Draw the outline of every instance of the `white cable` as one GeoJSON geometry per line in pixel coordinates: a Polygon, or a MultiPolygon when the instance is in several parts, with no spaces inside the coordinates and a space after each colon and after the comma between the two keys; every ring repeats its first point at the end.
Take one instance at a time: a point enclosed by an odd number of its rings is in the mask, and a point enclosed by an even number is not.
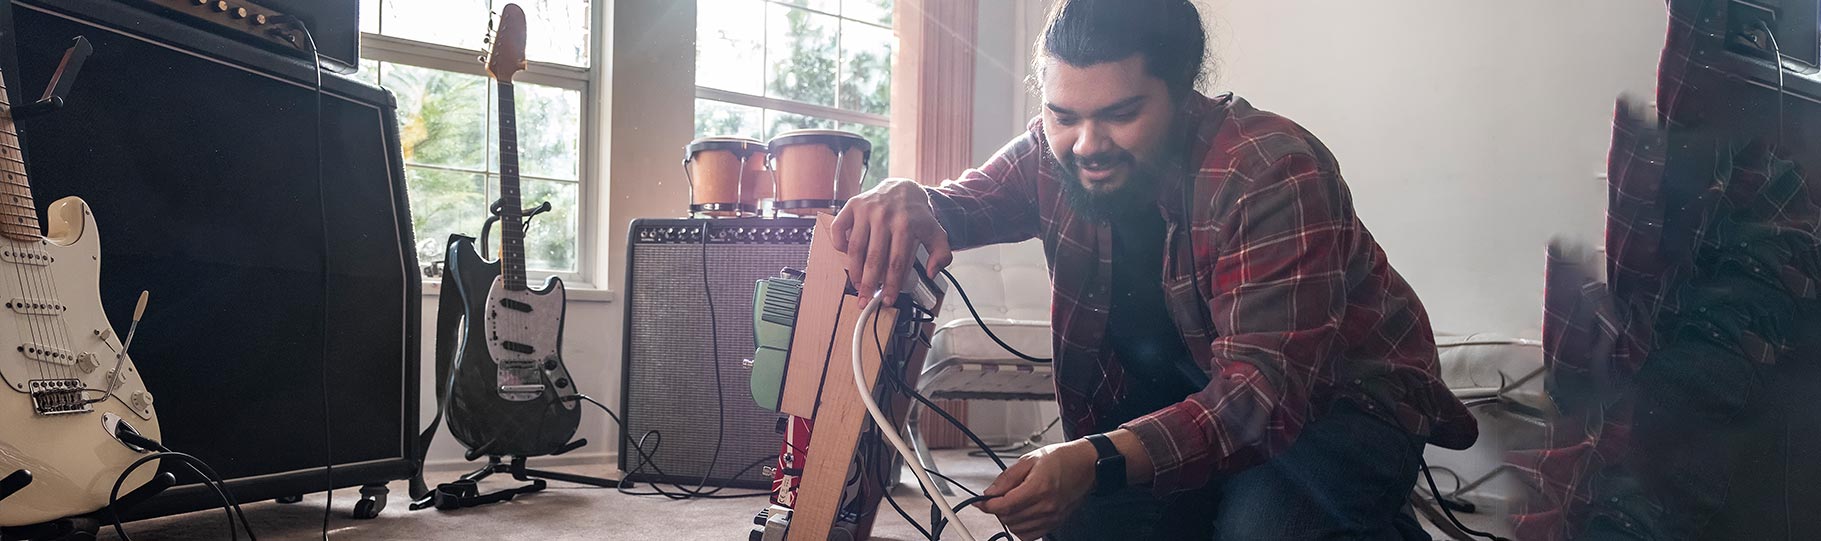
{"type": "Polygon", "coordinates": [[[863,332],[871,323],[871,319],[881,306],[881,300],[875,296],[867,305],[861,314],[854,330],[852,360],[854,381],[860,396],[880,433],[886,437],[911,469],[926,494],[937,506],[945,519],[968,541],[977,540],[960,520],[940,491],[930,489],[935,485],[916,456],[899,436],[895,426],[884,414],[872,397],[872,390],[865,382],[861,358],[863,332]]]}

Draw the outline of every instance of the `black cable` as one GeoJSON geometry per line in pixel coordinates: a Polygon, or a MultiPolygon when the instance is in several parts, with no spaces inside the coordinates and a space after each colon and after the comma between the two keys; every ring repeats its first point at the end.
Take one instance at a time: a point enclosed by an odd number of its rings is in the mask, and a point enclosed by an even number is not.
{"type": "MultiPolygon", "coordinates": [[[[884,500],[909,524],[914,528],[926,539],[932,541],[936,540],[936,536],[917,522],[897,503],[892,493],[892,488],[885,475],[881,475],[878,479],[884,500]]],[[[871,441],[862,439],[863,445],[871,441]]],[[[864,453],[858,456],[866,456],[864,453]]]]}
{"type": "Polygon", "coordinates": [[[1419,464],[1435,499],[1437,500],[1437,504],[1457,529],[1474,536],[1489,539],[1495,541],[1510,541],[1509,539],[1485,532],[1475,530],[1467,526],[1458,519],[1448,505],[1442,503],[1441,493],[1429,466],[1419,450],[1418,454],[1419,464]]]}
{"type": "Polygon", "coordinates": [[[250,539],[256,541],[256,536],[239,505],[225,487],[225,483],[215,471],[204,462],[191,455],[170,451],[152,441],[153,446],[140,445],[145,448],[158,450],[138,459],[125,468],[113,484],[109,495],[108,506],[116,535],[123,541],[132,540],[124,529],[119,510],[112,508],[117,504],[120,489],[132,472],[149,462],[166,458],[176,459],[197,474],[205,485],[215,491],[223,503],[223,509],[229,521],[230,538],[237,540],[236,516],[238,516],[239,527],[244,528],[250,539]]]}
{"type": "Polygon", "coordinates": [[[946,481],[972,496],[977,497],[981,495],[980,493],[969,488],[964,484],[959,481],[938,472],[929,471],[929,473],[933,476],[946,481]]]}
{"type": "MultiPolygon", "coordinates": [[[[715,449],[701,480],[691,494],[701,494],[716,465],[722,452],[725,436],[725,399],[721,366],[721,352],[718,340],[718,317],[713,298],[711,284],[709,280],[709,266],[708,249],[711,229],[705,221],[702,225],[702,232],[700,256],[702,284],[709,322],[712,351],[710,367],[714,375],[716,386],[717,410],[717,433],[715,449]]],[[[721,487],[716,487],[715,492],[719,491],[721,487]]]]}
{"type": "MultiPolygon", "coordinates": [[[[975,495],[955,505],[952,509],[953,513],[959,514],[964,509],[973,504],[1000,497],[1004,495],[975,495]]],[[[946,526],[946,521],[937,521],[932,529],[933,535],[939,537],[942,531],[946,526]]]]}
{"type": "MultiPolygon", "coordinates": [[[[322,247],[325,256],[321,263],[320,285],[325,293],[329,290],[329,271],[327,261],[330,235],[326,201],[326,189],[323,172],[325,156],[322,123],[323,70],[320,53],[311,31],[303,20],[292,16],[284,21],[304,35],[311,55],[311,67],[314,75],[315,155],[315,170],[319,200],[319,217],[321,221],[322,247]]],[[[334,460],[330,414],[329,367],[328,341],[324,340],[320,347],[321,369],[321,400],[323,411],[325,502],[321,522],[321,540],[328,541],[329,522],[332,511],[334,486],[333,473],[334,460]]],[[[330,314],[326,309],[321,317],[325,334],[330,324],[330,314]]]]}
{"type": "MultiPolygon", "coordinates": [[[[873,313],[872,329],[874,342],[881,364],[881,371],[887,373],[889,378],[905,393],[941,415],[983,449],[990,451],[991,447],[986,445],[981,439],[962,423],[909,386],[901,376],[902,366],[888,366],[886,362],[887,357],[884,344],[879,335],[877,322],[879,311],[873,313]]],[[[975,496],[953,508],[951,512],[958,514],[968,503],[982,501],[991,497],[983,497],[963,484],[936,471],[926,468],[924,472],[942,479],[975,496]]],[[[940,534],[946,523],[938,510],[932,510],[932,528],[927,536],[933,541],[940,538],[940,534]]],[[[935,500],[928,492],[928,487],[923,487],[919,480],[919,488],[935,508],[935,500]]],[[[1002,472],[1006,469],[1005,465],[994,453],[991,457],[1002,472]]],[[[933,316],[933,312],[923,308],[912,302],[910,307],[933,316]]],[[[1001,524],[1004,536],[1009,539],[1011,535],[1002,522],[1001,524]]],[[[1001,534],[995,534],[991,539],[998,539],[1001,534]]],[[[906,513],[905,519],[914,525],[906,513]]],[[[882,427],[876,427],[883,431],[882,427]]],[[[953,281],[952,275],[949,279],[953,281]]],[[[893,502],[895,508],[897,503],[893,502]]],[[[914,319],[911,324],[915,324],[914,319]]]]}
{"type": "Polygon", "coordinates": [[[989,457],[1002,472],[1007,468],[1006,464],[995,454],[991,454],[992,447],[988,445],[976,434],[962,422],[911,387],[896,370],[881,370],[887,374],[888,378],[906,394],[937,414],[959,430],[979,448],[988,452],[989,457]]]}
{"type": "Polygon", "coordinates": [[[1051,363],[1054,359],[1046,358],[1038,358],[1024,353],[1012,347],[997,336],[984,321],[978,313],[965,291],[959,283],[946,268],[939,271],[951,284],[962,299],[969,312],[988,337],[1005,350],[1026,361],[1040,363],[1051,363]]]}
{"type": "MultiPolygon", "coordinates": [[[[757,497],[769,495],[770,491],[725,495],[717,493],[725,487],[717,487],[711,490],[691,492],[690,488],[674,483],[665,483],[651,482],[654,492],[635,492],[630,490],[630,485],[623,480],[615,489],[620,493],[635,496],[661,496],[675,500],[682,500],[698,498],[707,499],[731,499],[757,497]],[[665,491],[661,484],[669,484],[680,493],[675,494],[665,491]]],[[[635,443],[628,434],[622,443],[622,449],[628,443],[634,443],[632,447],[640,456],[639,462],[626,473],[631,475],[644,470],[647,465],[660,477],[670,477],[655,463],[652,455],[662,440],[661,432],[653,430],[649,431],[635,443]],[[647,452],[643,443],[646,439],[655,436],[656,440],[651,451],[647,452]]],[[[576,394],[571,399],[585,401],[596,406],[621,426],[624,434],[624,422],[614,411],[593,398],[583,394],[576,394]]],[[[737,478],[754,468],[768,461],[775,461],[777,456],[763,458],[748,465],[732,475],[737,478]]]]}

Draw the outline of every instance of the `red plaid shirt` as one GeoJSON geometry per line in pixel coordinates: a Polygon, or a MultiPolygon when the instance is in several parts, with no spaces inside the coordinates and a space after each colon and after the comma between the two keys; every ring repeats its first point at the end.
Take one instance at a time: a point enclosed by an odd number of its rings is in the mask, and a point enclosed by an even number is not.
{"type": "MultiPolygon", "coordinates": [[[[1552,392],[1561,414],[1548,427],[1549,448],[1515,452],[1508,457],[1537,493],[1512,520],[1516,538],[1529,541],[1570,540],[1587,518],[1595,492],[1596,477],[1630,451],[1634,399],[1622,391],[1658,345],[1654,327],[1660,315],[1677,311],[1676,289],[1692,271],[1696,244],[1705,240],[1690,231],[1706,221],[1723,196],[1736,206],[1760,208],[1769,224],[1796,232],[1821,230],[1821,208],[1807,198],[1784,200],[1757,191],[1767,177],[1757,160],[1735,162],[1724,168],[1672,174],[1668,165],[1672,152],[1686,159],[1701,153],[1719,153],[1724,149],[1684,146],[1671,148],[1670,134],[1715,130],[1712,117],[1738,115],[1736,76],[1714,66],[1727,35],[1726,3],[1667,0],[1669,19],[1665,44],[1659,60],[1656,121],[1635,117],[1621,99],[1610,149],[1604,285],[1586,262],[1565,254],[1551,254],[1545,294],[1543,334],[1545,360],[1551,373],[1552,392]],[[1666,193],[1673,180],[1705,195],[1679,206],[1666,193]]],[[[1781,272],[1787,289],[1807,298],[1814,295],[1815,284],[1794,268],[1781,272]]],[[[1757,362],[1769,363],[1787,344],[1780,341],[1746,348],[1757,362]]],[[[1762,137],[1775,140],[1774,124],[1763,127],[1762,137]]]]}
{"type": "MultiPolygon", "coordinates": [[[[1474,419],[1437,378],[1437,353],[1426,311],[1357,217],[1333,156],[1314,136],[1286,118],[1252,108],[1243,98],[1194,96],[1188,110],[1187,156],[1194,169],[1161,180],[1158,206],[1168,225],[1161,277],[1168,309],[1197,364],[1212,377],[1210,385],[1183,401],[1122,425],[1139,435],[1155,468],[1154,491],[1160,495],[1201,487],[1213,477],[1262,462],[1288,448],[1306,424],[1344,397],[1436,445],[1466,449],[1478,437],[1474,419]]],[[[1077,214],[1061,191],[1040,121],[981,166],[927,191],[955,249],[1042,238],[1053,282],[1052,315],[1058,398],[1070,437],[1086,434],[1127,394],[1120,362],[1103,346],[1109,306],[1112,237],[1109,224],[1077,214]]]]}

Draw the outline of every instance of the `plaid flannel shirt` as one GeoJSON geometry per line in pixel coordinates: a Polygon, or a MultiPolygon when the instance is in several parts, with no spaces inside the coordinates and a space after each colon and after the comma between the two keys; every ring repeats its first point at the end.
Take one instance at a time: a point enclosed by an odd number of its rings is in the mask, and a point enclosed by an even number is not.
{"type": "MultiPolygon", "coordinates": [[[[1620,462],[1631,446],[1634,399],[1621,391],[1659,346],[1654,326],[1662,315],[1677,311],[1676,287],[1688,279],[1705,224],[1724,198],[1734,206],[1766,209],[1769,224],[1795,231],[1816,231],[1821,209],[1808,199],[1785,200],[1757,190],[1769,175],[1756,160],[1717,166],[1700,158],[1725,150],[1702,127],[1713,110],[1734,114],[1728,74],[1715,66],[1726,32],[1725,3],[1668,0],[1669,23],[1658,74],[1656,123],[1632,115],[1623,99],[1616,115],[1608,166],[1609,177],[1604,284],[1586,264],[1564,254],[1551,253],[1544,303],[1544,359],[1550,370],[1551,392],[1561,414],[1548,427],[1549,448],[1511,453],[1508,459],[1537,491],[1535,497],[1513,519],[1515,537],[1525,540],[1552,541],[1572,538],[1589,516],[1602,472],[1620,462]]],[[[1799,296],[1814,297],[1814,283],[1796,268],[1781,270],[1786,287],[1799,296]]],[[[1757,362],[1769,362],[1788,345],[1780,341],[1748,349],[1757,362]]]]}
{"type": "MultiPolygon", "coordinates": [[[[1230,94],[1210,98],[1197,94],[1187,106],[1186,166],[1182,174],[1161,179],[1158,206],[1168,225],[1161,279],[1169,312],[1198,366],[1210,375],[1210,385],[1181,402],[1123,424],[1138,435],[1155,468],[1153,491],[1161,496],[1204,486],[1215,476],[1260,463],[1290,447],[1303,427],[1337,399],[1347,398],[1418,437],[1447,448],[1465,449],[1478,437],[1475,420],[1437,378],[1437,353],[1426,311],[1357,217],[1333,156],[1314,136],[1286,118],[1256,109],[1230,94]]],[[[1120,363],[1103,343],[1109,308],[1112,236],[1108,223],[1076,213],[1061,190],[1041,122],[1033,119],[1028,130],[980,167],[927,191],[955,249],[1042,238],[1053,284],[1052,318],[1058,398],[1070,438],[1087,434],[1127,393],[1120,363]]]]}

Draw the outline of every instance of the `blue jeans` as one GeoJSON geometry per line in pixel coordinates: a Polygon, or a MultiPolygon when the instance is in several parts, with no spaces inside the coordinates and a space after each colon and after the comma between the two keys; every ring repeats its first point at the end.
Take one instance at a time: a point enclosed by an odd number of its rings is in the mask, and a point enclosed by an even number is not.
{"type": "Polygon", "coordinates": [[[1289,450],[1267,462],[1215,480],[1205,487],[1177,494],[1163,501],[1153,497],[1147,487],[1135,487],[1105,496],[1092,496],[1049,539],[1057,541],[1168,539],[1269,540],[1430,540],[1408,508],[1408,498],[1417,479],[1422,442],[1389,423],[1343,400],[1306,427],[1289,450]]]}

